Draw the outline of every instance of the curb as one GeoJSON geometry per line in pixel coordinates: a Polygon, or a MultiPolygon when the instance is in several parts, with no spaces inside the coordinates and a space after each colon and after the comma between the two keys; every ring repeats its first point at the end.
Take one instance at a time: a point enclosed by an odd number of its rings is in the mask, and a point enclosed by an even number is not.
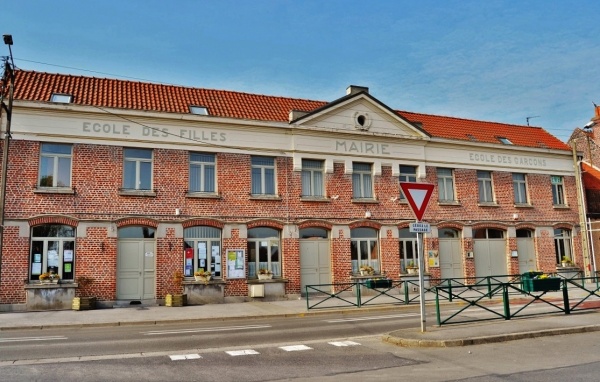
{"type": "Polygon", "coordinates": [[[516,340],[549,336],[583,333],[600,331],[600,325],[590,325],[588,326],[583,326],[567,328],[549,329],[535,331],[515,333],[458,339],[430,339],[402,338],[389,334],[383,337],[381,341],[403,347],[452,347],[476,345],[511,341],[516,340]]]}

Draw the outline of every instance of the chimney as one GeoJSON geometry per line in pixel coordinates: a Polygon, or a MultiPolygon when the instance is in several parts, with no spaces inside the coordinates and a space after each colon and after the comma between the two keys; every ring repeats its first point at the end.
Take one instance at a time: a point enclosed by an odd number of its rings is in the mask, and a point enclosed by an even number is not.
{"type": "Polygon", "coordinates": [[[289,122],[292,122],[308,114],[309,112],[297,110],[291,110],[289,113],[289,122]]]}
{"type": "Polygon", "coordinates": [[[369,93],[369,88],[367,87],[359,86],[355,85],[351,85],[347,87],[346,92],[347,95],[353,95],[362,92],[369,93]]]}

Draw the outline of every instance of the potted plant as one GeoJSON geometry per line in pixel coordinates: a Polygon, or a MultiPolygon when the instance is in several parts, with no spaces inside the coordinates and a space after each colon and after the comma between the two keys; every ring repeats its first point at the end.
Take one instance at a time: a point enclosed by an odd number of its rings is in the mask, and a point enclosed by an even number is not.
{"type": "Polygon", "coordinates": [[[181,289],[180,287],[184,278],[184,277],[181,271],[176,271],[173,275],[172,279],[175,286],[174,290],[177,292],[165,295],[165,306],[174,307],[178,307],[187,305],[187,295],[182,293],[178,293],[181,289]]]}
{"type": "Polygon", "coordinates": [[[49,277],[51,283],[57,284],[59,282],[60,278],[61,277],[57,274],[53,272],[50,272],[49,277]]]}
{"type": "Polygon", "coordinates": [[[561,263],[562,267],[571,267],[573,264],[571,258],[567,257],[568,256],[563,256],[561,260],[561,263]]]}
{"type": "Polygon", "coordinates": [[[207,271],[206,271],[202,268],[194,272],[194,276],[196,281],[201,281],[205,283],[206,285],[211,278],[212,277],[211,272],[207,271]]]}
{"type": "Polygon", "coordinates": [[[80,276],[76,278],[78,288],[78,292],[81,296],[73,298],[72,307],[73,310],[90,310],[95,309],[96,305],[96,297],[88,295],[92,292],[88,289],[90,285],[94,282],[94,279],[86,276],[80,276]]]}
{"type": "Polygon", "coordinates": [[[418,271],[418,265],[412,260],[410,260],[407,265],[406,268],[407,273],[410,274],[416,274],[418,271]]]}
{"type": "Polygon", "coordinates": [[[266,268],[260,268],[258,272],[258,279],[261,280],[265,280],[272,279],[273,275],[273,272],[270,270],[266,268]]]}
{"type": "Polygon", "coordinates": [[[374,273],[374,268],[371,266],[364,264],[362,265],[361,265],[359,269],[360,273],[362,276],[369,275],[373,275],[374,273]]]}
{"type": "Polygon", "coordinates": [[[51,283],[50,277],[50,273],[46,272],[43,273],[39,275],[39,279],[41,283],[51,283]]]}

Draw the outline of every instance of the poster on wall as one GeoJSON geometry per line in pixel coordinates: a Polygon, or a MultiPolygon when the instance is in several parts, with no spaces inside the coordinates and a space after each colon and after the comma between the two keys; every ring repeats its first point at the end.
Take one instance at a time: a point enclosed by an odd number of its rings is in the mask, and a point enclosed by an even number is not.
{"type": "Polygon", "coordinates": [[[226,251],[227,265],[227,277],[230,279],[236,279],[245,278],[245,250],[241,249],[229,249],[226,251]]]}
{"type": "Polygon", "coordinates": [[[428,251],[429,267],[439,267],[439,255],[437,250],[430,250],[428,251]]]}
{"type": "Polygon", "coordinates": [[[58,267],[59,261],[59,259],[58,254],[56,250],[49,250],[47,253],[47,259],[48,267],[58,267]]]}
{"type": "Polygon", "coordinates": [[[63,253],[63,261],[66,262],[72,262],[73,260],[73,250],[69,250],[65,249],[63,253]]]}
{"type": "Polygon", "coordinates": [[[193,248],[186,248],[184,252],[185,264],[185,276],[188,277],[193,275],[193,258],[194,252],[193,248]]]}

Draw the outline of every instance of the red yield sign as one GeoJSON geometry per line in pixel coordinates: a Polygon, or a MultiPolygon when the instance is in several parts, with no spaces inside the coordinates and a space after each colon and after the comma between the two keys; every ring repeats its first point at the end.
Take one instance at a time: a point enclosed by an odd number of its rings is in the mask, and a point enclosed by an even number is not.
{"type": "Polygon", "coordinates": [[[401,182],[400,185],[403,192],[408,202],[416,217],[417,221],[421,221],[430,199],[432,193],[434,188],[434,184],[421,183],[405,182],[401,182]]]}

